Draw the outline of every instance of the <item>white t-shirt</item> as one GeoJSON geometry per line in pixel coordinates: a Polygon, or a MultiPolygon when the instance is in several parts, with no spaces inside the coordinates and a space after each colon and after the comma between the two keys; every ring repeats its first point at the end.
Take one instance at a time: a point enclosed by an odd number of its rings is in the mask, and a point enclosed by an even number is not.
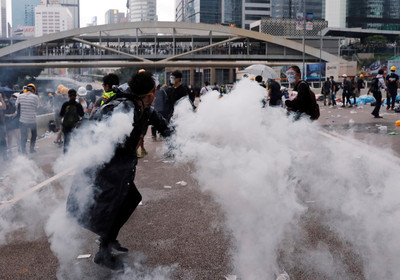
{"type": "Polygon", "coordinates": [[[200,91],[200,95],[204,95],[208,92],[211,92],[212,91],[211,87],[207,86],[208,87],[203,87],[200,91]]]}

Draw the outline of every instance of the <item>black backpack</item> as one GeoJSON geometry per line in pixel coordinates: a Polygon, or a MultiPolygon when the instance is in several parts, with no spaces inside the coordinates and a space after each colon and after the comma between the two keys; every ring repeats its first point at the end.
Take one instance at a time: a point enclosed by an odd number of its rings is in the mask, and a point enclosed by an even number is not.
{"type": "Polygon", "coordinates": [[[311,101],[311,103],[309,107],[309,111],[306,113],[311,116],[310,117],[311,120],[317,120],[320,116],[320,109],[318,104],[316,100],[316,96],[309,86],[305,81],[300,82],[308,85],[309,92],[311,101]]]}
{"type": "Polygon", "coordinates": [[[373,78],[371,82],[370,91],[373,93],[375,93],[379,91],[379,79],[377,78],[373,78]]]}
{"type": "Polygon", "coordinates": [[[63,120],[63,127],[70,128],[75,128],[80,120],[77,107],[78,103],[67,105],[63,120]]]}

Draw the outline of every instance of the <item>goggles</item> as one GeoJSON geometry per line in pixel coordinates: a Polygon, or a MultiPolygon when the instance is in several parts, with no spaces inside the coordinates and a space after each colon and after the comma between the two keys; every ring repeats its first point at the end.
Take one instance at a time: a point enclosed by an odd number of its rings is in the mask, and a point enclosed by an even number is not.
{"type": "Polygon", "coordinates": [[[296,74],[297,73],[293,70],[288,70],[290,71],[286,71],[285,75],[288,76],[295,76],[296,74]]]}

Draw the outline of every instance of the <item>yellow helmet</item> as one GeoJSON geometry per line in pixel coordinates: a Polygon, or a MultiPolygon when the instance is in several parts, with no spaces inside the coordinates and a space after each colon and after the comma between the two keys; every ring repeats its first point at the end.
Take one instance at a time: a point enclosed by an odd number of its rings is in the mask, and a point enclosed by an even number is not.
{"type": "Polygon", "coordinates": [[[29,88],[30,88],[34,90],[33,92],[36,93],[36,86],[35,85],[31,83],[32,84],[28,84],[26,87],[27,91],[28,89],[29,88]]]}
{"type": "Polygon", "coordinates": [[[60,92],[62,93],[60,94],[67,94],[69,89],[65,87],[61,88],[60,92]]]}
{"type": "Polygon", "coordinates": [[[364,78],[364,75],[362,74],[361,73],[360,78],[364,78]]]}
{"type": "Polygon", "coordinates": [[[57,91],[60,92],[61,92],[61,89],[64,88],[64,85],[61,84],[57,86],[57,91]]]}
{"type": "Polygon", "coordinates": [[[392,71],[396,71],[396,67],[394,66],[393,66],[389,69],[392,71]]]}

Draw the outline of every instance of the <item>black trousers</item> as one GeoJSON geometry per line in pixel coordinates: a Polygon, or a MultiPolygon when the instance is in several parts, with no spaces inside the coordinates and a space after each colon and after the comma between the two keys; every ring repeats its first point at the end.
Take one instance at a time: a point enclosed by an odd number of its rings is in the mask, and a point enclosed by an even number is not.
{"type": "Polygon", "coordinates": [[[376,100],[376,104],[374,109],[372,113],[371,114],[375,116],[379,116],[379,112],[381,107],[382,101],[382,94],[379,90],[379,92],[373,93],[373,95],[376,100]]]}
{"type": "Polygon", "coordinates": [[[107,244],[116,240],[120,230],[122,227],[128,220],[138,205],[142,201],[142,197],[140,193],[137,189],[133,181],[130,186],[127,194],[123,202],[122,202],[119,210],[115,220],[114,220],[110,229],[106,236],[101,236],[102,243],[107,244]]]}

